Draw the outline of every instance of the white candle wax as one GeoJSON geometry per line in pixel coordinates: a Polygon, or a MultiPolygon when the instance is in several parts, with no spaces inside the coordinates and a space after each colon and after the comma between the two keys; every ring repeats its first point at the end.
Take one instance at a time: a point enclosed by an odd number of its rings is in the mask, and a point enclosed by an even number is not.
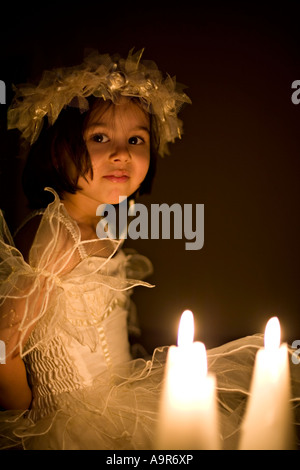
{"type": "Polygon", "coordinates": [[[203,343],[193,341],[193,333],[191,333],[191,319],[193,320],[191,312],[183,312],[178,335],[178,347],[172,345],[169,349],[165,374],[165,382],[161,400],[160,415],[157,438],[157,448],[166,450],[187,449],[219,449],[219,438],[217,418],[217,410],[215,386],[215,378],[207,374],[207,360],[205,347],[203,343]],[[190,326],[189,330],[183,330],[185,324],[190,326]]]}
{"type": "Polygon", "coordinates": [[[243,424],[240,445],[240,450],[283,450],[293,448],[293,438],[291,413],[289,401],[290,395],[290,379],[288,359],[288,350],[286,344],[280,345],[280,325],[277,317],[273,317],[269,321],[266,327],[265,336],[265,347],[257,352],[252,380],[250,390],[250,395],[243,424]]]}

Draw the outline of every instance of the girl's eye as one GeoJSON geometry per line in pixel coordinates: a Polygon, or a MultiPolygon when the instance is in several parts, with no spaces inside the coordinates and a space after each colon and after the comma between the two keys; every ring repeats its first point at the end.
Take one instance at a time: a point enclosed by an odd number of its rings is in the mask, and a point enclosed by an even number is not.
{"type": "Polygon", "coordinates": [[[134,137],[129,138],[128,142],[130,143],[128,144],[135,145],[139,145],[143,143],[144,143],[144,139],[140,137],[136,136],[132,136],[134,137]]]}
{"type": "Polygon", "coordinates": [[[92,136],[92,140],[95,142],[100,143],[105,143],[109,141],[109,138],[104,134],[98,133],[100,134],[95,134],[92,136]]]}

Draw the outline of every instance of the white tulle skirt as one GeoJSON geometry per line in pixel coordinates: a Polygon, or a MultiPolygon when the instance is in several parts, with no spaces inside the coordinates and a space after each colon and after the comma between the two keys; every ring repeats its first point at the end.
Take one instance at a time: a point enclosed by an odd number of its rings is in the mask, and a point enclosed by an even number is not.
{"type": "MultiPolygon", "coordinates": [[[[149,360],[136,359],[103,374],[95,378],[93,385],[84,389],[61,394],[56,397],[56,409],[46,414],[41,401],[39,406],[25,412],[11,411],[3,411],[0,415],[0,449],[56,450],[134,450],[155,449],[157,427],[159,419],[159,405],[164,376],[165,365],[168,347],[155,349],[153,356],[149,360]]],[[[248,397],[256,352],[263,344],[262,334],[240,339],[208,351],[208,369],[217,378],[217,395],[221,445],[221,449],[238,449],[239,435],[248,397]]],[[[292,391],[291,404],[293,415],[296,447],[299,446],[298,431],[300,420],[300,366],[295,365],[290,361],[292,391]]]]}

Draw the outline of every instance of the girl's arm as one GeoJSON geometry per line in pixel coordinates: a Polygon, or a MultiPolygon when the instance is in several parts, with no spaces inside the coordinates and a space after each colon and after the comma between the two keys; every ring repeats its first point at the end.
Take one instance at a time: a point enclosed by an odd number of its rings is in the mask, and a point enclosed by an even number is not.
{"type": "Polygon", "coordinates": [[[0,364],[0,407],[6,409],[13,409],[24,410],[29,408],[32,398],[32,393],[27,381],[25,365],[19,354],[13,357],[8,357],[6,360],[6,364],[0,364]]]}
{"type": "MultiPolygon", "coordinates": [[[[8,410],[16,409],[17,410],[25,410],[29,408],[32,400],[32,393],[28,383],[25,365],[20,355],[15,353],[9,355],[7,350],[11,350],[10,341],[7,345],[6,364],[0,364],[0,408],[8,410]]],[[[40,218],[38,217],[33,219],[32,223],[26,225],[26,232],[21,230],[18,240],[20,247],[17,246],[23,254],[25,260],[27,261],[30,247],[36,231],[40,218]]],[[[22,303],[5,307],[5,303],[2,307],[4,310],[9,311],[11,307],[16,308],[17,311],[22,310],[22,303]]]]}
{"type": "MultiPolygon", "coordinates": [[[[18,346],[21,339],[18,328],[19,323],[22,322],[26,308],[31,308],[29,326],[24,337],[22,339],[22,345],[24,346],[35,325],[33,321],[35,317],[39,317],[40,310],[44,300],[45,293],[43,289],[43,281],[41,280],[38,293],[34,290],[31,294],[32,298],[27,298],[24,290],[24,297],[17,300],[7,300],[0,306],[3,313],[3,318],[7,319],[7,312],[15,312],[15,317],[13,321],[6,320],[3,331],[0,330],[0,339],[6,342],[7,349],[6,353],[6,364],[0,364],[0,407],[6,409],[28,409],[32,400],[32,393],[28,384],[25,365],[16,346],[18,346]],[[9,325],[14,322],[14,327],[9,325]]],[[[40,221],[40,216],[31,219],[19,232],[15,240],[16,246],[21,252],[26,262],[28,262],[30,248],[40,221]]],[[[58,265],[57,260],[60,256],[60,253],[65,253],[69,242],[72,249],[74,241],[71,241],[69,232],[61,230],[60,237],[55,247],[55,256],[52,256],[51,260],[58,265]]],[[[51,241],[52,232],[49,233],[44,229],[39,242],[40,246],[48,247],[49,240],[51,241]]],[[[51,272],[52,267],[49,260],[47,267],[51,272]]],[[[73,258],[69,265],[74,266],[73,258]]],[[[23,335],[25,330],[23,324],[23,335]]]]}

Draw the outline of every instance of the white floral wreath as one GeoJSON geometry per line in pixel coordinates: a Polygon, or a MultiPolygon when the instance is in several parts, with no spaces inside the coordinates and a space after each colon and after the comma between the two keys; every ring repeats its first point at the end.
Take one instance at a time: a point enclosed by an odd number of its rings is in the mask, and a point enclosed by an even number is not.
{"type": "Polygon", "coordinates": [[[39,85],[27,84],[14,87],[16,93],[13,101],[8,111],[8,129],[18,129],[21,133],[23,138],[32,145],[37,139],[43,126],[43,118],[47,115],[49,124],[53,125],[62,109],[67,106],[77,107],[83,112],[90,108],[86,98],[92,95],[107,100],[116,101],[119,96],[134,97],[138,98],[145,109],[156,116],[160,140],[159,153],[163,156],[168,153],[168,142],[174,142],[177,137],[181,138],[182,128],[182,121],[178,119],[177,114],[184,103],[191,103],[190,99],[183,91],[183,86],[176,83],[176,79],[167,75],[165,79],[153,61],[141,61],[143,50],[134,53],[132,49],[128,55],[127,59],[121,59],[119,55],[111,56],[107,54],[101,55],[96,52],[91,52],[80,66],[58,68],[51,71],[45,71],[39,85]]]}

